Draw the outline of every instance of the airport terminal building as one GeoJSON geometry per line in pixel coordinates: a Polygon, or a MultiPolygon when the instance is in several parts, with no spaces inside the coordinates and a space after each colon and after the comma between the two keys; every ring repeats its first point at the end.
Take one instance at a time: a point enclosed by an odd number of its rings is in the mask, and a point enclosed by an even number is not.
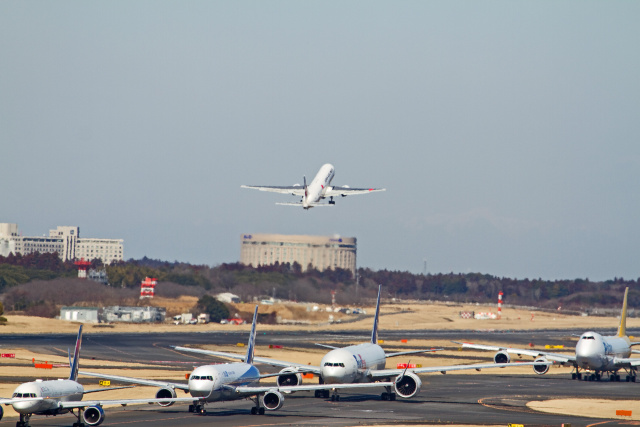
{"type": "Polygon", "coordinates": [[[53,230],[49,230],[49,236],[35,237],[22,236],[18,231],[18,225],[14,223],[0,223],[0,255],[6,256],[10,253],[18,253],[25,255],[36,252],[43,253],[52,253],[57,252],[62,261],[69,261],[83,258],[87,260],[99,259],[107,265],[113,261],[123,261],[123,239],[117,239],[79,238],[80,231],[78,226],[59,226],[53,230]]]}
{"type": "Polygon", "coordinates": [[[266,265],[272,265],[277,262],[281,264],[298,262],[304,272],[310,265],[320,271],[339,268],[350,270],[355,276],[356,270],[356,238],[352,237],[295,235],[263,234],[242,234],[241,239],[241,263],[255,267],[266,265]]]}

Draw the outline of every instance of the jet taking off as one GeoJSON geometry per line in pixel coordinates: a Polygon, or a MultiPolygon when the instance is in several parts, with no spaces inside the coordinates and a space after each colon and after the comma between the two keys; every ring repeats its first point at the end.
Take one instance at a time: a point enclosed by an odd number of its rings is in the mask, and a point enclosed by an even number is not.
{"type": "MultiPolygon", "coordinates": [[[[504,367],[505,365],[492,363],[400,369],[385,369],[386,358],[436,350],[425,350],[409,351],[387,354],[378,344],[378,325],[381,287],[379,287],[374,323],[370,342],[340,348],[325,346],[332,349],[323,358],[320,366],[298,364],[261,357],[255,357],[253,361],[274,366],[283,367],[277,379],[278,385],[298,385],[302,383],[302,373],[311,372],[319,376],[321,384],[334,384],[332,400],[339,400],[338,389],[345,388],[345,384],[357,384],[379,386],[384,385],[386,391],[381,394],[381,400],[396,400],[396,394],[403,398],[410,398],[419,392],[422,382],[416,374],[462,370],[504,367]],[[370,384],[376,381],[388,381],[385,383],[370,384]]],[[[235,359],[242,358],[236,354],[181,347],[173,347],[177,350],[235,359]]],[[[330,397],[328,388],[323,390],[319,388],[315,393],[317,397],[330,397]]],[[[534,363],[525,363],[526,366],[534,363]]]]}
{"type": "MultiPolygon", "coordinates": [[[[569,355],[524,349],[476,344],[453,341],[465,348],[484,350],[497,351],[493,360],[498,363],[509,363],[511,359],[510,354],[525,355],[535,357],[537,362],[553,361],[563,365],[568,364],[573,365],[572,379],[583,379],[583,371],[585,380],[600,380],[603,373],[608,373],[610,381],[620,381],[621,377],[617,372],[622,369],[627,372],[626,381],[636,382],[637,372],[640,362],[640,358],[630,358],[631,353],[637,351],[631,350],[631,346],[640,345],[640,342],[631,342],[626,333],[627,301],[628,288],[625,289],[618,333],[613,336],[604,336],[592,331],[583,333],[576,344],[575,355],[569,355]]],[[[534,365],[534,371],[541,375],[548,371],[548,365],[534,365]]]]}
{"type": "MultiPolygon", "coordinates": [[[[78,333],[73,362],[69,354],[69,359],[71,370],[69,378],[50,381],[38,380],[21,384],[15,389],[12,398],[0,399],[0,403],[13,406],[14,410],[20,414],[20,420],[16,423],[16,427],[28,427],[31,415],[55,416],[71,412],[77,418],[78,422],[73,424],[74,427],[81,427],[85,425],[96,426],[102,423],[105,417],[102,405],[111,404],[153,403],[161,401],[157,399],[94,400],[90,401],[81,401],[84,394],[102,391],[126,388],[131,386],[105,388],[89,390],[84,390],[83,386],[77,382],[79,359],[82,337],[82,324],[78,333]],[[77,408],[77,413],[72,412],[77,408]]],[[[4,413],[0,405],[0,420],[4,413]]]]}
{"type": "MultiPolygon", "coordinates": [[[[231,363],[201,366],[193,370],[187,384],[174,383],[86,372],[79,372],[83,375],[92,376],[117,381],[161,387],[156,394],[157,402],[162,406],[169,406],[178,401],[185,401],[189,400],[193,402],[189,407],[189,412],[206,414],[205,403],[243,399],[252,399],[256,405],[250,410],[252,414],[264,414],[266,410],[272,411],[282,407],[284,400],[283,393],[329,389],[337,386],[349,388],[371,387],[373,384],[301,385],[288,386],[272,385],[262,386],[258,384],[261,378],[273,377],[281,374],[269,374],[261,375],[259,371],[253,364],[255,360],[254,354],[258,305],[256,306],[246,355],[242,359],[242,363],[231,363]],[[192,398],[176,398],[175,389],[181,389],[191,394],[192,398]],[[262,395],[262,407],[258,397],[262,395]]],[[[392,386],[391,382],[382,382],[374,385],[383,386],[392,386]]]]}
{"type": "Polygon", "coordinates": [[[275,203],[279,205],[301,206],[305,209],[309,209],[317,206],[330,206],[335,205],[334,197],[340,196],[345,197],[350,195],[367,194],[373,192],[384,191],[387,189],[365,188],[351,188],[348,186],[336,187],[330,185],[335,173],[334,165],[329,164],[324,164],[308,186],[304,177],[304,186],[297,184],[293,186],[253,186],[241,185],[242,188],[256,189],[262,191],[289,194],[296,196],[301,197],[301,201],[297,203],[275,203]],[[328,197],[329,199],[328,203],[323,203],[320,201],[328,197]]]}

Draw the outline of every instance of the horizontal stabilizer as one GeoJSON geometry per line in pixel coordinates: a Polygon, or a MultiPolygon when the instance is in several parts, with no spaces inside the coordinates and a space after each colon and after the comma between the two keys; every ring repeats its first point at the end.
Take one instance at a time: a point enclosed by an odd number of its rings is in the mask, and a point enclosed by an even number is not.
{"type": "MultiPolygon", "coordinates": [[[[283,202],[277,202],[274,204],[278,205],[291,206],[295,206],[299,207],[303,205],[301,202],[296,203],[290,202],[289,203],[283,202]]],[[[320,207],[335,206],[334,204],[322,203],[318,203],[316,204],[309,204],[310,207],[320,207]]]]}

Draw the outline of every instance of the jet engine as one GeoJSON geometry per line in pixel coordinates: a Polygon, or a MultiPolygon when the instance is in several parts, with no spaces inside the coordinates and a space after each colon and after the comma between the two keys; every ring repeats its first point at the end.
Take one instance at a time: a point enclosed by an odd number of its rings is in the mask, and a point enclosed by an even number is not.
{"type": "Polygon", "coordinates": [[[103,422],[105,418],[105,414],[103,409],[99,406],[90,406],[84,411],[83,416],[84,421],[87,425],[94,426],[98,426],[103,422]]]}
{"type": "MultiPolygon", "coordinates": [[[[155,398],[160,399],[165,398],[169,399],[172,398],[176,398],[176,396],[175,389],[171,388],[160,388],[157,392],[155,396],[155,398]]],[[[172,401],[167,401],[169,402],[158,402],[158,406],[159,405],[163,407],[167,407],[171,406],[176,402],[172,401]]]]}
{"type": "Polygon", "coordinates": [[[494,363],[501,364],[510,363],[510,356],[508,352],[504,351],[498,351],[494,356],[494,363]]]}
{"type": "Polygon", "coordinates": [[[1,406],[0,407],[0,420],[2,419],[4,412],[1,406]]]}
{"type": "MultiPolygon", "coordinates": [[[[550,365],[546,365],[540,364],[538,365],[534,364],[533,367],[534,372],[539,375],[542,375],[548,372],[550,365]]],[[[542,363],[546,363],[549,361],[543,357],[542,357],[535,360],[534,363],[538,363],[538,362],[542,363]]]]}
{"type": "Polygon", "coordinates": [[[395,390],[397,394],[403,398],[411,398],[420,391],[422,383],[419,377],[415,373],[411,372],[408,372],[403,375],[398,376],[395,381],[395,390]]]}
{"type": "Polygon", "coordinates": [[[281,408],[284,402],[284,397],[279,391],[275,390],[270,390],[264,394],[262,401],[264,408],[271,411],[281,408]]]}
{"type": "Polygon", "coordinates": [[[302,376],[298,369],[290,367],[288,367],[281,370],[280,374],[277,378],[276,383],[277,381],[278,386],[296,386],[302,384],[302,376]]]}

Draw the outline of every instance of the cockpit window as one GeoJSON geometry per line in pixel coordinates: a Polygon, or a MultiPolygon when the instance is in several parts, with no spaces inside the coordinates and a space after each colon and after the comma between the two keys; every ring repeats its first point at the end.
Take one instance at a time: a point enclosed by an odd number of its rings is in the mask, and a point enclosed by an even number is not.
{"type": "Polygon", "coordinates": [[[345,367],[344,363],[337,363],[325,362],[324,366],[335,367],[345,367]]]}
{"type": "Polygon", "coordinates": [[[588,340],[595,340],[595,337],[593,336],[584,336],[583,339],[588,340]]]}
{"type": "Polygon", "coordinates": [[[189,378],[192,380],[206,380],[213,381],[213,377],[211,376],[195,376],[193,375],[189,378]]]}

